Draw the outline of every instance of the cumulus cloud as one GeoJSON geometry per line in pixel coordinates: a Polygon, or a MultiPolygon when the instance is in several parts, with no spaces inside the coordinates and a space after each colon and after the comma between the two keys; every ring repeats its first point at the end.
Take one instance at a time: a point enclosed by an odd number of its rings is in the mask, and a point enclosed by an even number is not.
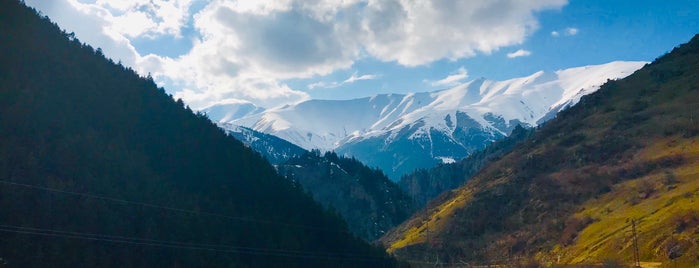
{"type": "MultiPolygon", "coordinates": [[[[406,66],[424,65],[443,59],[455,60],[493,52],[504,47],[520,44],[539,27],[535,14],[541,10],[561,8],[568,0],[442,1],[378,0],[213,0],[206,2],[195,0],[95,0],[84,3],[73,0],[25,0],[29,4],[41,10],[69,31],[74,31],[81,40],[104,50],[105,54],[121,61],[142,73],[151,73],[158,79],[172,86],[169,90],[195,108],[223,99],[245,99],[266,107],[308,99],[308,93],[288,87],[283,80],[321,76],[352,67],[358,59],[369,57],[406,66]],[[163,36],[193,39],[192,46],[188,52],[177,57],[168,57],[160,55],[140,55],[130,43],[136,38],[156,39],[163,36]],[[187,33],[184,29],[194,30],[195,34],[187,33]]],[[[358,76],[354,74],[342,82],[312,83],[307,88],[332,87],[378,77],[369,74],[358,76]]],[[[456,73],[434,83],[439,86],[455,83],[467,77],[465,68],[462,73],[456,73]]],[[[572,36],[578,32],[569,28],[562,32],[572,36]]]]}
{"type": "Polygon", "coordinates": [[[102,7],[92,5],[82,4],[74,0],[56,0],[52,1],[34,0],[25,0],[25,3],[39,10],[50,18],[68,32],[74,32],[81,42],[87,43],[96,48],[101,48],[104,54],[108,57],[121,62],[128,66],[135,66],[138,60],[139,56],[135,49],[127,38],[117,32],[111,27],[111,23],[108,19],[110,12],[102,7]]]}
{"type": "Polygon", "coordinates": [[[182,29],[191,15],[188,8],[192,5],[193,0],[122,0],[118,1],[106,0],[98,0],[91,6],[96,6],[104,8],[110,11],[106,17],[112,24],[112,28],[122,34],[132,37],[138,37],[144,35],[152,37],[167,34],[179,37],[182,29]]]}
{"type": "Polygon", "coordinates": [[[530,51],[522,49],[520,49],[514,52],[508,53],[507,56],[509,58],[514,58],[519,57],[528,56],[532,54],[530,51]]]}
{"type": "Polygon", "coordinates": [[[363,28],[366,33],[365,47],[371,54],[382,60],[395,61],[403,65],[412,66],[425,64],[444,58],[453,60],[473,56],[477,53],[490,53],[502,47],[519,44],[539,26],[534,13],[543,9],[561,8],[567,1],[551,0],[533,1],[409,1],[388,0],[384,1],[370,1],[367,6],[363,20],[363,28]]]}
{"type": "Polygon", "coordinates": [[[466,69],[464,67],[460,67],[457,71],[452,74],[451,74],[444,78],[430,83],[433,86],[454,86],[460,84],[464,79],[468,78],[468,73],[466,69]]]}
{"type": "Polygon", "coordinates": [[[308,77],[312,75],[325,75],[335,70],[350,67],[359,51],[355,43],[345,37],[346,33],[336,27],[332,23],[319,21],[310,14],[300,10],[292,9],[277,12],[273,15],[243,12],[224,4],[212,4],[197,15],[196,26],[204,36],[203,43],[215,43],[224,47],[218,51],[225,53],[227,58],[235,58],[234,62],[245,65],[247,69],[251,69],[266,76],[272,76],[278,78],[285,78],[308,77]]]}

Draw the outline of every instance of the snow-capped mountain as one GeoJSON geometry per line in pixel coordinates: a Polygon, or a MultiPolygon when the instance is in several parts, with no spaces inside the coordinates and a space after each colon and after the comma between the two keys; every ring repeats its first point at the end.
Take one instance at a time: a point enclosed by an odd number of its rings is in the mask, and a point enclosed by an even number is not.
{"type": "Polygon", "coordinates": [[[242,142],[247,146],[259,153],[273,165],[281,164],[294,157],[298,157],[307,152],[307,151],[300,147],[285,140],[272,135],[255,131],[246,127],[228,124],[226,123],[219,123],[219,126],[225,129],[226,133],[242,142]]]}
{"type": "Polygon", "coordinates": [[[258,114],[264,111],[265,109],[257,106],[250,102],[242,100],[233,100],[223,103],[215,104],[201,109],[201,112],[203,112],[208,116],[211,121],[224,123],[247,116],[251,115],[258,114]]]}
{"type": "Polygon", "coordinates": [[[537,72],[529,76],[502,81],[476,79],[449,89],[434,92],[407,94],[384,94],[371,97],[349,100],[310,100],[298,104],[276,108],[230,120],[218,120],[234,125],[246,126],[257,131],[272,134],[307,149],[334,150],[341,154],[351,155],[371,166],[378,166],[395,181],[399,176],[417,168],[430,167],[437,163],[458,160],[496,140],[507,135],[517,124],[532,127],[550,118],[560,111],[578,102],[582,96],[594,92],[607,80],[626,77],[643,66],[646,62],[628,62],[618,61],[600,65],[580,67],[551,72],[537,72]]]}

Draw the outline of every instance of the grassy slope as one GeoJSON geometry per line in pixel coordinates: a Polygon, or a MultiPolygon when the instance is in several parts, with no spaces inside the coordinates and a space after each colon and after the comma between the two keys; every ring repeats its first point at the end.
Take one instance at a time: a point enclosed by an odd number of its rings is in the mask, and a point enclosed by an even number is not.
{"type": "Polygon", "coordinates": [[[685,159],[685,163],[672,169],[652,173],[637,179],[618,184],[612,191],[588,202],[580,206],[580,211],[573,217],[594,219],[579,234],[572,244],[556,248],[539,256],[550,262],[556,262],[560,255],[562,263],[585,263],[611,259],[617,259],[627,262],[632,261],[633,249],[630,219],[635,219],[641,260],[688,266],[699,262],[699,182],[699,142],[695,139],[680,139],[670,138],[661,140],[639,152],[638,159],[653,160],[681,155],[685,159]]]}
{"type": "Polygon", "coordinates": [[[450,262],[464,261],[489,262],[521,256],[537,256],[539,260],[550,263],[559,261],[573,263],[595,263],[610,259],[631,260],[628,219],[634,218],[639,221],[639,246],[643,260],[667,261],[669,248],[675,248],[674,262],[686,265],[699,263],[696,257],[699,247],[697,228],[699,206],[696,202],[699,160],[697,156],[697,117],[699,110],[699,36],[626,79],[608,83],[599,91],[544,126],[532,137],[500,160],[486,167],[464,186],[431,202],[426,208],[382,238],[393,254],[403,259],[424,260],[433,255],[450,262]]]}

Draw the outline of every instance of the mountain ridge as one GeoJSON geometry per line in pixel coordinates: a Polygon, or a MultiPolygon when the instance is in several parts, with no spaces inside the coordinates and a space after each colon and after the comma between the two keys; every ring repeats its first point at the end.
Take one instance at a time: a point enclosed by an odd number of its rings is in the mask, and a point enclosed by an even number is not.
{"type": "Polygon", "coordinates": [[[634,247],[639,250],[641,261],[661,262],[670,266],[693,267],[699,264],[699,240],[699,210],[696,205],[699,195],[699,186],[696,179],[699,163],[699,124],[693,119],[699,108],[699,35],[695,35],[689,42],[675,48],[625,79],[607,82],[599,91],[586,96],[576,105],[544,124],[529,138],[518,144],[512,151],[484,167],[464,185],[433,200],[422,210],[380,239],[394,255],[405,260],[424,261],[438,257],[441,261],[512,265],[523,259],[544,266],[567,265],[591,265],[601,263],[633,263],[634,247]],[[631,236],[632,228],[638,230],[638,242],[636,247],[631,236]]]}
{"type": "Polygon", "coordinates": [[[393,180],[417,168],[427,168],[439,163],[458,160],[509,134],[516,125],[521,124],[528,127],[533,127],[552,117],[558,112],[577,103],[581,96],[594,92],[603,83],[610,79],[625,77],[646,63],[617,61],[605,64],[571,68],[554,72],[537,72],[528,76],[501,81],[493,81],[481,78],[447,89],[438,91],[406,94],[383,94],[351,100],[312,100],[273,109],[225,122],[234,125],[239,125],[277,136],[307,149],[333,150],[340,154],[355,157],[370,166],[379,167],[393,180]]]}

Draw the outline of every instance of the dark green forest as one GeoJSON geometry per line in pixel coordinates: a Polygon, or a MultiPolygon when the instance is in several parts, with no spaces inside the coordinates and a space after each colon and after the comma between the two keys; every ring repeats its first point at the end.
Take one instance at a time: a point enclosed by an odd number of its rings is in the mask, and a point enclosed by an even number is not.
{"type": "Polygon", "coordinates": [[[526,129],[519,125],[517,125],[509,136],[492,143],[482,150],[475,152],[467,157],[454,163],[445,164],[441,164],[429,169],[419,169],[409,174],[402,176],[397,185],[406,193],[413,198],[418,207],[423,207],[431,200],[443,193],[461,186],[484,166],[491,162],[496,161],[509,152],[520,142],[531,136],[535,129],[526,129]]]}
{"type": "Polygon", "coordinates": [[[18,1],[2,0],[0,7],[0,258],[6,267],[347,267],[395,266],[394,262],[379,248],[372,247],[350,234],[341,218],[322,208],[292,182],[283,178],[259,155],[227,135],[201,114],[195,114],[179,100],[175,101],[149,78],[141,77],[132,70],[106,59],[100,50],[88,46],[18,1]]]}
{"type": "Polygon", "coordinates": [[[319,202],[328,208],[334,210],[346,221],[351,232],[368,241],[376,240],[393,227],[397,225],[410,216],[415,209],[412,199],[400,190],[396,184],[388,179],[381,170],[369,168],[354,158],[339,157],[335,152],[327,152],[322,155],[319,151],[315,150],[293,158],[278,167],[279,173],[298,184],[312,195],[319,202]]]}

